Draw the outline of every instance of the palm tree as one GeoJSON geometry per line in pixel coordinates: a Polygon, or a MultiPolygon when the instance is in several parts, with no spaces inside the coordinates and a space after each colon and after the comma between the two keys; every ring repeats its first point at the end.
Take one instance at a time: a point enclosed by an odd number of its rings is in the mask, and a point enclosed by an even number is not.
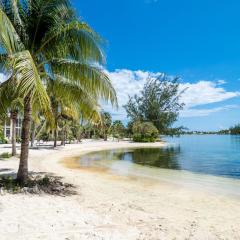
{"type": "Polygon", "coordinates": [[[16,156],[17,153],[16,148],[16,126],[18,114],[18,109],[16,108],[12,108],[10,112],[10,117],[12,125],[11,124],[12,130],[11,129],[12,133],[11,140],[12,148],[12,156],[16,156]]]}
{"type": "Polygon", "coordinates": [[[94,113],[98,114],[99,108],[98,103],[96,98],[82,89],[80,86],[63,78],[58,78],[58,76],[55,80],[51,79],[48,80],[47,91],[50,97],[52,110],[54,119],[53,129],[54,135],[54,147],[57,147],[57,142],[59,125],[59,121],[63,115],[71,118],[77,121],[80,121],[80,117],[88,118],[94,113]]]}
{"type": "Polygon", "coordinates": [[[11,130],[11,136],[12,152],[12,156],[16,156],[17,152],[16,151],[16,125],[19,114],[19,112],[22,108],[23,106],[23,102],[21,98],[17,97],[15,89],[11,88],[10,89],[8,85],[5,84],[1,84],[3,85],[0,85],[0,103],[1,101],[0,107],[0,111],[2,114],[4,119],[8,118],[7,114],[10,114],[11,130]]]}
{"type": "Polygon", "coordinates": [[[111,127],[111,131],[114,139],[116,136],[117,140],[118,140],[124,137],[124,135],[126,131],[126,130],[123,124],[120,120],[115,120],[117,121],[114,121],[111,127]]]}
{"type": "Polygon", "coordinates": [[[102,112],[101,117],[101,123],[103,132],[104,140],[104,141],[108,141],[107,140],[108,133],[112,123],[112,119],[110,114],[107,112],[102,112]]]}
{"type": "Polygon", "coordinates": [[[1,63],[12,77],[4,82],[11,88],[16,89],[17,95],[23,99],[24,104],[21,143],[21,151],[20,160],[17,178],[20,183],[25,184],[28,179],[28,160],[31,116],[33,107],[39,106],[39,109],[50,119],[51,113],[50,99],[46,90],[47,82],[51,79],[60,79],[79,87],[85,92],[89,93],[97,99],[102,98],[106,100],[110,100],[113,105],[117,103],[115,92],[109,79],[100,66],[105,62],[103,53],[101,48],[102,42],[101,38],[85,23],[79,20],[70,4],[69,0],[11,0],[0,2],[0,57],[1,63]]]}

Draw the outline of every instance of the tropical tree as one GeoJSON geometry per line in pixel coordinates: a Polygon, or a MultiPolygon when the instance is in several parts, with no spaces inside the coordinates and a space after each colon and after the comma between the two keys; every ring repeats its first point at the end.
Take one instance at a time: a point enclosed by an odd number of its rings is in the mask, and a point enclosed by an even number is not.
{"type": "Polygon", "coordinates": [[[107,141],[108,134],[112,123],[112,118],[110,114],[111,113],[106,112],[102,112],[101,115],[101,124],[102,130],[104,141],[107,141]]]}
{"type": "Polygon", "coordinates": [[[3,127],[3,123],[1,119],[0,120],[0,144],[4,143],[4,138],[3,127]]]}
{"type": "Polygon", "coordinates": [[[19,98],[16,94],[16,92],[14,88],[8,86],[8,85],[3,84],[1,85],[0,86],[0,103],[1,101],[0,108],[0,112],[2,113],[2,117],[6,120],[9,116],[11,124],[11,136],[12,152],[12,156],[16,156],[17,153],[16,148],[16,127],[17,121],[19,114],[23,107],[23,99],[19,98]]]}
{"type": "MultiPolygon", "coordinates": [[[[57,77],[55,80],[49,79],[47,87],[47,91],[50,98],[54,121],[53,127],[54,137],[54,147],[58,146],[57,145],[58,134],[59,126],[59,122],[63,116],[73,119],[80,122],[80,118],[88,119],[90,117],[97,117],[99,110],[99,106],[97,100],[92,95],[81,88],[81,86],[76,86],[76,83],[66,81],[66,79],[61,79],[57,77]]],[[[100,115],[98,118],[99,119],[100,115]]]]}
{"type": "Polygon", "coordinates": [[[33,109],[38,109],[44,114],[46,118],[51,119],[52,114],[51,109],[51,102],[46,89],[49,81],[56,81],[70,83],[77,88],[81,88],[81,90],[90,94],[96,99],[103,98],[116,104],[116,95],[109,79],[100,66],[105,62],[101,46],[102,42],[101,38],[85,23],[80,21],[68,0],[33,0],[29,1],[25,0],[0,1],[0,60],[11,77],[1,85],[16,89],[16,95],[23,99],[24,104],[21,143],[21,151],[20,160],[17,178],[20,183],[26,183],[28,179],[28,163],[30,128],[31,118],[33,109]]]}
{"type": "MultiPolygon", "coordinates": [[[[141,121],[142,122],[148,121],[153,123],[161,134],[167,134],[174,131],[169,131],[169,129],[177,119],[180,110],[183,108],[184,104],[180,101],[180,97],[182,93],[179,88],[179,83],[178,78],[174,78],[164,75],[160,75],[156,78],[150,77],[148,78],[142,90],[139,95],[135,95],[134,97],[130,97],[128,103],[123,107],[126,109],[127,115],[130,118],[131,122],[141,121]]],[[[175,130],[180,130],[180,128],[175,130]]]]}
{"type": "Polygon", "coordinates": [[[153,123],[149,122],[143,122],[137,121],[133,123],[132,132],[133,130],[133,141],[138,142],[155,142],[158,137],[158,133],[159,134],[157,129],[154,125],[153,123]]]}
{"type": "Polygon", "coordinates": [[[123,138],[126,132],[125,126],[123,124],[120,120],[115,120],[117,121],[114,121],[111,127],[111,130],[113,137],[118,139],[123,138]]]}

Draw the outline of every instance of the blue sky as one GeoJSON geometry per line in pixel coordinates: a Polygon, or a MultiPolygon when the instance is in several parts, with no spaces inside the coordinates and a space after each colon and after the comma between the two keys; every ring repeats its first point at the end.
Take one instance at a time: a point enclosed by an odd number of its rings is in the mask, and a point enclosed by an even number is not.
{"type": "MultiPolygon", "coordinates": [[[[74,4],[82,18],[86,21],[108,41],[106,48],[107,58],[107,68],[120,95],[125,100],[120,100],[120,104],[124,103],[128,94],[136,93],[144,83],[142,75],[151,72],[162,72],[180,76],[183,86],[188,86],[189,90],[183,98],[187,103],[186,109],[181,113],[177,125],[184,125],[190,129],[205,130],[217,130],[228,127],[240,121],[240,37],[239,16],[240,2],[236,0],[221,1],[211,0],[143,0],[74,0],[74,4]]],[[[118,112],[113,112],[115,118],[125,119],[124,111],[120,108],[118,112]]]]}
{"type": "MultiPolygon", "coordinates": [[[[190,89],[182,99],[187,100],[186,108],[181,114],[177,124],[186,126],[191,129],[204,130],[217,130],[228,127],[240,121],[240,99],[239,95],[240,87],[240,40],[239,13],[240,1],[190,0],[103,0],[90,0],[86,1],[80,0],[74,0],[74,4],[82,18],[86,21],[108,41],[106,48],[107,58],[107,68],[118,91],[124,100],[120,100],[120,104],[126,100],[128,94],[136,93],[141,87],[144,82],[138,73],[143,75],[147,73],[165,72],[171,75],[177,75],[181,77],[182,84],[190,89]]],[[[117,112],[113,112],[115,118],[126,118],[122,108],[117,112]]]]}
{"type": "MultiPolygon", "coordinates": [[[[71,0],[80,16],[107,40],[106,48],[107,62],[106,69],[116,88],[119,98],[119,105],[126,103],[128,96],[140,91],[148,74],[164,73],[181,76],[181,87],[189,87],[182,98],[186,105],[185,110],[180,113],[180,117],[176,125],[183,125],[193,130],[217,130],[228,127],[240,122],[240,18],[239,14],[240,6],[240,1],[236,0],[134,0],[71,0]]],[[[126,115],[121,106],[117,112],[106,105],[106,109],[112,112],[114,119],[126,120],[126,115]]]]}

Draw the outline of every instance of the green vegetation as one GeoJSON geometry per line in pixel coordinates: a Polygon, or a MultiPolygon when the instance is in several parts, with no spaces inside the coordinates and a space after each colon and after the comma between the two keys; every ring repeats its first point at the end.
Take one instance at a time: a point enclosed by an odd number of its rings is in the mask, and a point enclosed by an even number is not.
{"type": "Polygon", "coordinates": [[[4,144],[8,142],[7,141],[4,137],[3,130],[3,128],[0,124],[0,144],[4,144]]]}
{"type": "Polygon", "coordinates": [[[159,134],[169,134],[173,135],[178,133],[182,128],[175,128],[177,129],[170,128],[177,119],[179,112],[183,107],[184,104],[180,102],[180,97],[182,92],[179,93],[179,85],[178,78],[173,78],[165,75],[161,75],[156,78],[149,78],[143,88],[140,94],[133,97],[130,97],[128,103],[123,107],[126,109],[127,115],[130,119],[132,123],[137,121],[144,122],[152,122],[159,132],[159,134]]]}
{"type": "Polygon", "coordinates": [[[230,134],[235,135],[239,135],[240,133],[240,124],[238,124],[234,126],[229,129],[230,133],[230,134]]]}
{"type": "Polygon", "coordinates": [[[0,154],[0,158],[6,158],[4,159],[9,158],[11,157],[11,154],[7,152],[3,152],[5,153],[0,154]]]}
{"type": "Polygon", "coordinates": [[[150,122],[142,122],[138,121],[140,122],[135,122],[132,127],[133,137],[133,141],[138,142],[155,142],[158,137],[159,132],[158,131],[156,127],[150,122]]]}
{"type": "Polygon", "coordinates": [[[54,138],[57,139],[59,129],[62,133],[62,140],[66,139],[66,119],[77,120],[83,119],[94,122],[100,119],[98,100],[102,99],[109,101],[113,104],[117,103],[116,95],[110,80],[101,67],[105,60],[102,49],[102,38],[85,23],[80,21],[68,0],[35,0],[33,1],[0,1],[0,63],[9,77],[5,82],[0,85],[0,109],[1,115],[7,114],[7,109],[10,109],[13,101],[17,99],[22,99],[23,107],[23,118],[20,162],[17,177],[18,181],[23,184],[28,181],[28,150],[31,130],[35,134],[35,129],[31,129],[31,118],[34,123],[40,123],[44,118],[45,132],[54,131],[54,138]]]}
{"type": "Polygon", "coordinates": [[[126,134],[126,130],[123,124],[120,120],[115,120],[117,121],[114,121],[111,127],[111,131],[113,138],[122,139],[124,138],[126,134]]]}
{"type": "Polygon", "coordinates": [[[110,114],[108,112],[105,112],[101,113],[101,119],[100,124],[102,132],[103,138],[104,136],[104,141],[107,141],[107,137],[110,131],[111,126],[112,122],[112,118],[110,114]]]}

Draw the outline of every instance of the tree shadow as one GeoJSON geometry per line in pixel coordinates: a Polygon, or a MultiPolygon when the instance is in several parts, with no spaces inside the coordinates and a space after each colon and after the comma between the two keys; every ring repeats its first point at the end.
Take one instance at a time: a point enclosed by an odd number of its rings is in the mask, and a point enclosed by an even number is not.
{"type": "MultiPolygon", "coordinates": [[[[10,171],[13,169],[7,168],[1,168],[0,171],[0,173],[10,171]]],[[[0,176],[1,178],[1,174],[0,176]]]]}
{"type": "Polygon", "coordinates": [[[12,171],[12,169],[2,169],[1,173],[8,170],[12,172],[0,174],[0,189],[8,193],[15,194],[25,194],[42,195],[44,194],[64,197],[69,196],[76,195],[78,194],[76,186],[72,184],[67,183],[63,181],[63,177],[54,175],[54,174],[43,172],[29,172],[29,179],[27,183],[21,186],[16,179],[16,173],[12,171]]]}

